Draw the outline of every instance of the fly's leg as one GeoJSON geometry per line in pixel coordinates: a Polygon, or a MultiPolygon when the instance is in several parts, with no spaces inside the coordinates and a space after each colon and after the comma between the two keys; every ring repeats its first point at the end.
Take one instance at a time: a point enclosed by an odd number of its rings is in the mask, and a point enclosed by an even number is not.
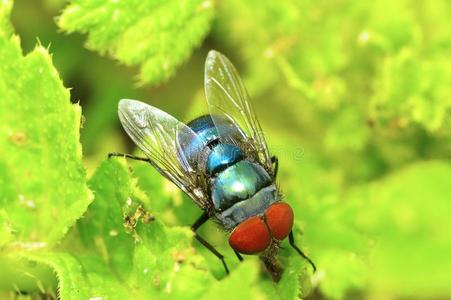
{"type": "Polygon", "coordinates": [[[277,156],[273,156],[271,157],[271,161],[274,165],[275,163],[274,174],[274,179],[276,179],[278,172],[278,158],[277,156]]]}
{"type": "Polygon", "coordinates": [[[240,262],[244,260],[240,253],[234,249],[234,251],[236,255],[240,262]]]}
{"type": "Polygon", "coordinates": [[[205,247],[210,251],[218,258],[221,260],[225,270],[227,274],[229,274],[229,270],[226,263],[224,259],[224,256],[219,252],[210,244],[196,233],[195,234],[195,238],[205,247]]]}
{"type": "Polygon", "coordinates": [[[300,255],[312,266],[314,272],[316,272],[316,267],[312,260],[301,251],[295,243],[293,232],[294,231],[290,231],[289,236],[289,243],[298,253],[300,255]]]}
{"type": "Polygon", "coordinates": [[[145,157],[138,157],[133,155],[120,153],[109,153],[108,156],[108,158],[115,157],[122,157],[135,160],[141,161],[150,162],[150,159],[145,157]]]}
{"type": "Polygon", "coordinates": [[[194,236],[199,242],[211,252],[219,259],[221,260],[225,270],[227,274],[229,274],[229,270],[222,254],[215,249],[214,247],[196,233],[197,229],[205,223],[209,218],[207,212],[204,212],[191,227],[191,228],[195,235],[194,236]]]}

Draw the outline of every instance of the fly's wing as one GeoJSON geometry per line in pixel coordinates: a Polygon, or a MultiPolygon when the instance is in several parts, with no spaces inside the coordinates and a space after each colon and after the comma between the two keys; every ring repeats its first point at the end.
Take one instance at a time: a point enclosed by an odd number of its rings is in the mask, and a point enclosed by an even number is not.
{"type": "Polygon", "coordinates": [[[222,142],[235,144],[242,148],[263,166],[270,174],[275,174],[272,166],[271,159],[265,138],[253,108],[249,101],[249,97],[242,81],[237,71],[230,61],[223,55],[217,51],[212,50],[208,54],[205,66],[205,91],[210,113],[216,126],[222,142]],[[223,117],[240,129],[239,133],[230,135],[230,127],[223,126],[223,117]]]}
{"type": "Polygon", "coordinates": [[[204,208],[208,205],[207,198],[204,191],[200,186],[196,172],[190,165],[182,150],[185,145],[181,144],[195,138],[196,134],[187,126],[168,114],[154,107],[139,101],[126,99],[122,99],[119,103],[118,111],[120,120],[124,129],[137,146],[141,149],[150,160],[152,165],[165,177],[170,180],[175,184],[196,202],[200,207],[204,208]],[[182,139],[178,138],[181,136],[185,137],[182,139]]]}

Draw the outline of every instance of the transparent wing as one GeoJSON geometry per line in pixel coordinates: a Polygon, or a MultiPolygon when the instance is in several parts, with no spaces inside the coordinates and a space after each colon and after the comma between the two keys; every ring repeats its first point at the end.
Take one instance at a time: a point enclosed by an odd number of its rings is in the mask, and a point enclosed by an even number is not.
{"type": "Polygon", "coordinates": [[[182,144],[196,137],[196,134],[187,126],[168,114],[158,109],[140,101],[126,99],[122,99],[119,103],[118,111],[120,120],[126,132],[134,142],[145,154],[151,160],[151,164],[165,177],[170,180],[187,194],[200,206],[204,208],[208,205],[204,190],[199,183],[198,177],[188,161],[182,150],[185,145],[182,144]]]}
{"type": "Polygon", "coordinates": [[[270,156],[265,138],[253,108],[249,101],[249,97],[242,81],[237,71],[230,61],[225,56],[218,52],[212,50],[208,54],[205,66],[205,91],[210,113],[217,128],[222,142],[237,144],[246,150],[247,154],[252,156],[272,175],[274,171],[272,165],[270,156]],[[230,135],[230,127],[220,125],[222,117],[233,123],[241,129],[239,134],[230,135]]]}

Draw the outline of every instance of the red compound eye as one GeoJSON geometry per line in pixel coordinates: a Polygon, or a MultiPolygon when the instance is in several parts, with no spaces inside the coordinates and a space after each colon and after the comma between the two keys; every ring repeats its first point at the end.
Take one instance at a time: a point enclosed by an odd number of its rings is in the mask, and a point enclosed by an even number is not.
{"type": "Polygon", "coordinates": [[[270,230],[273,237],[279,240],[283,240],[290,232],[292,228],[293,224],[293,211],[291,207],[286,203],[278,202],[273,204],[266,210],[265,217],[266,222],[270,230]]]}
{"type": "Polygon", "coordinates": [[[264,250],[270,245],[271,239],[270,234],[266,225],[260,217],[255,216],[249,218],[237,226],[232,232],[229,238],[229,243],[232,248],[241,253],[246,254],[255,254],[264,250]]]}

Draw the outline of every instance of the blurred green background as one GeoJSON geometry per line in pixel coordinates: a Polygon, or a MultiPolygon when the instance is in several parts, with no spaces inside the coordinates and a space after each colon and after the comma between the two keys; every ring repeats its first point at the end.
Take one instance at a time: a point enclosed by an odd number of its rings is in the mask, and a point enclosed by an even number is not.
{"type": "MultiPolygon", "coordinates": [[[[205,16],[204,25],[205,38],[199,38],[199,47],[183,45],[183,24],[161,35],[162,44],[171,41],[162,53],[172,58],[179,47],[187,50],[187,59],[181,59],[180,64],[158,76],[142,68],[139,59],[135,61],[123,59],[119,45],[101,45],[101,35],[93,37],[97,24],[89,23],[89,17],[96,19],[95,1],[70,1],[86,9],[75,22],[68,17],[57,24],[56,19],[68,3],[57,0],[35,1],[16,0],[12,11],[11,20],[25,54],[33,50],[38,42],[48,49],[65,86],[70,88],[70,101],[81,104],[83,117],[80,136],[83,152],[83,163],[89,178],[109,152],[134,152],[134,147],[120,126],[117,116],[117,101],[122,98],[138,99],[149,103],[186,122],[207,111],[203,88],[203,67],[207,52],[211,49],[219,50],[232,60],[243,77],[273,153],[279,156],[280,166],[279,182],[288,202],[292,203],[296,213],[296,224],[302,232],[298,239],[319,267],[319,271],[300,285],[308,286],[301,296],[313,299],[451,299],[451,2],[445,0],[425,1],[405,0],[345,1],[246,1],[230,0],[213,2],[211,16],[205,16]],[[86,32],[92,33],[88,42],[86,32]]],[[[179,204],[168,205],[179,212],[167,212],[168,204],[150,204],[166,225],[189,225],[200,213],[192,204],[179,204]]],[[[155,198],[151,185],[142,180],[165,186],[147,166],[132,165],[144,191],[155,198]]],[[[225,239],[212,225],[201,231],[224,251],[228,251],[225,239]]],[[[221,265],[198,246],[216,277],[220,277],[221,265]]],[[[127,47],[141,47],[138,34],[127,47]]],[[[140,18],[138,7],[134,18],[140,18]]],[[[157,193],[173,193],[167,189],[157,193]]]]}

